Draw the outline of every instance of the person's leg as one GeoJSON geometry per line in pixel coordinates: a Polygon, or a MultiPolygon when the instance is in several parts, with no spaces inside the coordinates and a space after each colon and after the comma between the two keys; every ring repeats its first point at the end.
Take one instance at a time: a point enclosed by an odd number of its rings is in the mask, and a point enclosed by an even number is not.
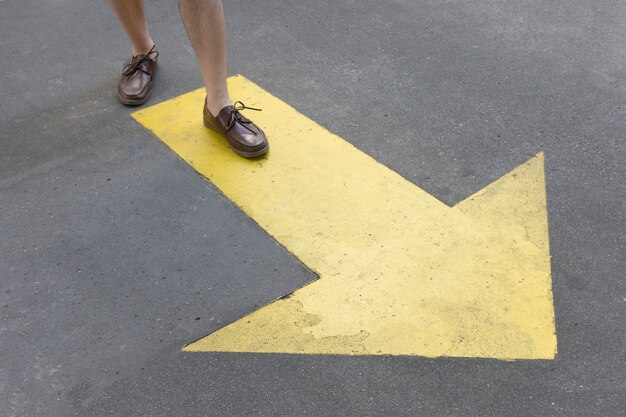
{"type": "Polygon", "coordinates": [[[133,57],[123,68],[121,77],[118,83],[118,98],[123,104],[135,106],[143,104],[151,97],[155,74],[158,68],[158,53],[149,34],[143,6],[143,0],[108,0],[119,21],[130,39],[133,52],[133,57]]]}
{"type": "Polygon", "coordinates": [[[207,95],[203,111],[203,118],[205,126],[217,132],[226,138],[234,152],[245,157],[257,157],[268,152],[269,144],[263,131],[250,120],[241,114],[240,110],[251,109],[238,102],[233,105],[228,93],[226,80],[227,74],[227,58],[224,13],[221,0],[179,0],[180,13],[201,69],[207,95]]]}
{"type": "Polygon", "coordinates": [[[108,0],[110,5],[128,36],[130,40],[134,56],[148,53],[154,44],[149,34],[144,12],[143,0],[108,0]]]}
{"type": "Polygon", "coordinates": [[[179,0],[180,13],[189,38],[197,57],[202,74],[207,95],[207,107],[211,114],[215,116],[226,106],[233,105],[227,90],[226,80],[227,76],[227,61],[225,27],[224,14],[221,0],[179,0]]]}

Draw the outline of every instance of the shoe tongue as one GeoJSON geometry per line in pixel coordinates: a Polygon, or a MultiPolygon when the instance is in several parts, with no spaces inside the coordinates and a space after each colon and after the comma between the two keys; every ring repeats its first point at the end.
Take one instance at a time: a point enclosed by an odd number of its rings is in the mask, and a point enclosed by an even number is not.
{"type": "Polygon", "coordinates": [[[231,113],[233,111],[234,107],[233,105],[227,105],[220,110],[219,115],[227,115],[231,113]]]}

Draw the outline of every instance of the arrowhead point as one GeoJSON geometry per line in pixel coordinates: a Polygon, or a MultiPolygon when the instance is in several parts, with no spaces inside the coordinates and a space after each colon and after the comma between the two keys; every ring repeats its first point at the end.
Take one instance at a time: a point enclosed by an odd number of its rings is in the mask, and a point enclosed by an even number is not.
{"type": "Polygon", "coordinates": [[[458,204],[454,208],[474,218],[475,226],[483,229],[481,247],[498,248],[497,254],[491,256],[492,262],[498,264],[503,277],[507,275],[508,294],[502,293],[502,298],[508,306],[510,326],[516,326],[525,336],[525,343],[532,348],[532,358],[555,359],[557,351],[556,329],[553,306],[546,193],[544,152],[543,151],[486,187],[458,204]]]}

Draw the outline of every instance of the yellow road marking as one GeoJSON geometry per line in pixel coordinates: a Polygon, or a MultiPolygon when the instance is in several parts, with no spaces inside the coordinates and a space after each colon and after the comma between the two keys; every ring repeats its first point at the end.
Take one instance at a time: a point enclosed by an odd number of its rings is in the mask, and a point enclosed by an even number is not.
{"type": "Polygon", "coordinates": [[[237,76],[228,79],[231,96],[263,111],[249,115],[265,130],[272,148],[266,159],[250,162],[229,150],[225,141],[203,126],[201,116],[204,94],[202,88],[137,112],[132,115],[220,190],[321,278],[286,298],[278,300],[186,347],[185,351],[276,352],[318,354],[374,354],[503,358],[508,359],[553,359],[557,351],[552,297],[543,158],[542,153],[454,207],[448,206],[243,77],[237,76]]]}

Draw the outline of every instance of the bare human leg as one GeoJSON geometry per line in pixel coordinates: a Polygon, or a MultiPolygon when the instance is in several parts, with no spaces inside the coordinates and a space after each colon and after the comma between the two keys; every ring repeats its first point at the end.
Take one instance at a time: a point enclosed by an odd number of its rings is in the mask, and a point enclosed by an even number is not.
{"type": "Polygon", "coordinates": [[[141,54],[146,54],[150,51],[154,44],[149,34],[144,12],[143,0],[108,0],[110,5],[128,36],[132,45],[133,56],[141,54]]]}
{"type": "Polygon", "coordinates": [[[148,101],[151,96],[154,82],[153,78],[158,68],[157,58],[158,53],[149,34],[143,6],[143,0],[109,0],[110,5],[128,36],[132,45],[133,56],[129,63],[124,66],[118,85],[118,97],[121,103],[132,106],[141,105],[148,101]]]}
{"type": "Polygon", "coordinates": [[[251,109],[239,102],[233,106],[227,90],[227,59],[224,12],[221,0],[179,0],[180,13],[201,69],[207,95],[206,101],[203,111],[203,118],[205,126],[219,133],[227,139],[232,150],[243,157],[252,158],[266,154],[269,149],[269,144],[263,131],[250,120],[243,116],[239,111],[246,109],[251,109]]]}
{"type": "Polygon", "coordinates": [[[221,0],[179,0],[180,13],[189,38],[196,55],[202,74],[207,95],[207,108],[214,117],[226,106],[233,105],[227,90],[226,80],[227,74],[227,59],[224,12],[221,0]]]}

